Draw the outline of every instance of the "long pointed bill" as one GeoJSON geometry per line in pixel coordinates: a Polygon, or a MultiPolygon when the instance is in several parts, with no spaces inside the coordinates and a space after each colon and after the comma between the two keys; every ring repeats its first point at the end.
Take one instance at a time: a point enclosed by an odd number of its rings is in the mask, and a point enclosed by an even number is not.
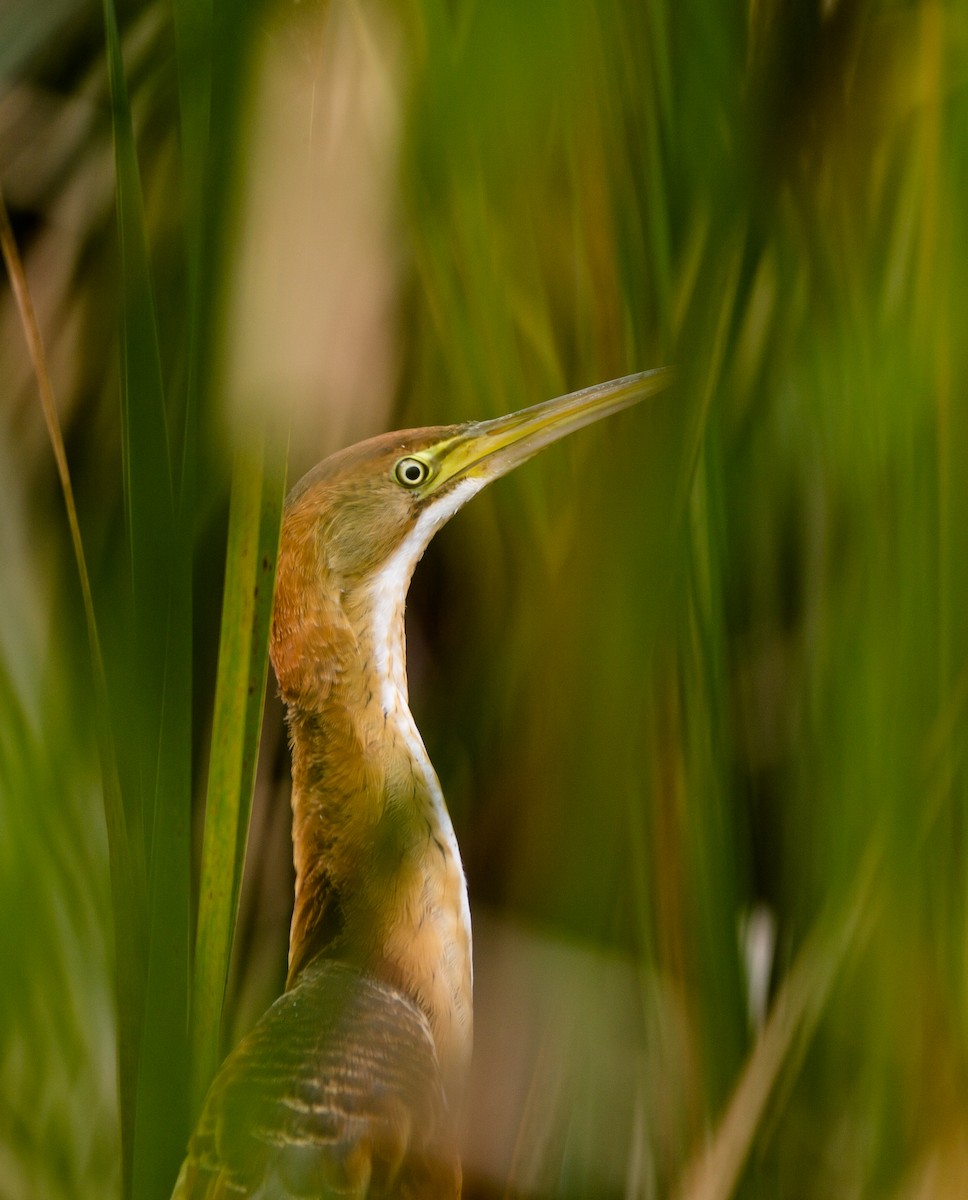
{"type": "Polygon", "coordinates": [[[432,494],[456,478],[479,480],[482,486],[505,474],[550,444],[587,425],[631,406],[665,389],[674,379],[673,368],[659,368],[589,387],[508,415],[474,424],[438,448],[438,470],[428,490],[432,494]]]}

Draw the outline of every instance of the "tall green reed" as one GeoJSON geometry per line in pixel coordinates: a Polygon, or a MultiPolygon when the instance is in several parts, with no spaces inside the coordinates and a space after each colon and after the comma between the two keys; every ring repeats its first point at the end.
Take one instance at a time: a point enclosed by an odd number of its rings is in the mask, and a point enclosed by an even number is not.
{"type": "MultiPolygon", "coordinates": [[[[401,8],[332,5],[363,33],[372,15],[398,22],[403,68],[397,219],[403,424],[490,415],[622,371],[675,361],[678,390],[550,455],[480,500],[432,549],[413,593],[414,702],[458,821],[476,904],[625,956],[639,982],[636,1113],[617,1111],[611,1124],[628,1128],[628,1195],[917,1194],[934,1169],[937,1194],[959,1195],[965,1049],[964,891],[965,701],[964,364],[958,346],[968,293],[964,271],[965,23],[955,6],[753,6],[727,13],[711,1],[454,5],[416,0],[401,8]],[[755,908],[776,933],[765,1010],[751,1013],[743,933],[755,908]]],[[[226,454],[220,434],[224,282],[248,141],[246,71],[266,14],[179,3],[163,15],[155,65],[178,103],[178,174],[158,176],[143,127],[145,75],[124,74],[120,39],[109,39],[122,263],[126,603],[112,608],[103,534],[93,596],[109,627],[104,640],[127,840],[146,921],[135,945],[123,930],[139,908],[114,887],[118,967],[139,985],[119,1002],[128,1175],[138,1195],[164,1195],[200,1095],[221,1051],[219,1026],[247,820],[281,473],[260,438],[226,454]],[[199,633],[217,620],[201,531],[232,473],[230,531],[196,938],[191,938],[190,811],[202,768],[210,691],[199,633]],[[138,201],[162,177],[165,201],[138,201]],[[161,270],[173,244],[181,268],[161,270]]],[[[555,1135],[533,1153],[542,1195],[619,1194],[601,1175],[602,1124],[593,1079],[547,1102],[555,1135]]],[[[9,726],[29,707],[11,686],[9,726]]],[[[469,1176],[471,1194],[499,1185],[469,1176]]]]}

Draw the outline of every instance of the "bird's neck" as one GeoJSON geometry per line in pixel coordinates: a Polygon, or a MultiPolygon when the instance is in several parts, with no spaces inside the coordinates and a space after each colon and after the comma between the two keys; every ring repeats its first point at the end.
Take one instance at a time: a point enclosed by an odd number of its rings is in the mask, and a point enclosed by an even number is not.
{"type": "Polygon", "coordinates": [[[425,1010],[434,1031],[442,1069],[456,1091],[471,1052],[471,931],[466,886],[457,843],[439,784],[408,705],[402,596],[393,593],[408,583],[409,576],[355,598],[317,593],[312,611],[299,613],[301,661],[305,677],[298,684],[279,677],[287,704],[293,759],[293,832],[296,890],[290,945],[290,984],[308,961],[322,954],[357,963],[361,968],[402,988],[425,1010]]]}

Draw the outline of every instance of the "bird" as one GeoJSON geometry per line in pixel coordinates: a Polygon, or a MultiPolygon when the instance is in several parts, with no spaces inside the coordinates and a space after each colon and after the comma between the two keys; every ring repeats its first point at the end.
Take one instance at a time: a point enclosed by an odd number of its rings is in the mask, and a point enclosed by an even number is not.
{"type": "Polygon", "coordinates": [[[376,1200],[456,1200],[461,1191],[458,1127],[472,1042],[472,941],[470,908],[460,853],[441,787],[409,707],[404,612],[411,575],[433,536],[475,494],[559,438],[660,391],[671,379],[671,368],[659,368],[597,385],[491,420],[386,433],[332,454],[299,480],[286,499],[281,531],[269,652],[287,714],[292,766],[292,837],[296,880],[286,990],[224,1061],[210,1088],[173,1192],[173,1200],[376,1200]]]}

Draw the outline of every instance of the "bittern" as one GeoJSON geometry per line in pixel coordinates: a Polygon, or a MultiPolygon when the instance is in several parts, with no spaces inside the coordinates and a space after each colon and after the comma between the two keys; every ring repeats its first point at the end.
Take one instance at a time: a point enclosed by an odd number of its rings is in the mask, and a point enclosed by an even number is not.
{"type": "Polygon", "coordinates": [[[471,920],[460,854],[441,788],[409,708],[403,611],[412,573],[432,537],[473,495],[556,439],[656,392],[668,382],[668,371],[659,370],[608,382],[492,421],[385,434],[335,454],[310,471],[288,496],[282,527],[270,652],[287,715],[291,743],[295,903],[291,927],[287,989],[227,1059],[211,1086],[174,1193],[178,1200],[202,1198],[390,1197],[449,1200],[460,1195],[461,1175],[455,1127],[472,1038],[471,920]]]}

